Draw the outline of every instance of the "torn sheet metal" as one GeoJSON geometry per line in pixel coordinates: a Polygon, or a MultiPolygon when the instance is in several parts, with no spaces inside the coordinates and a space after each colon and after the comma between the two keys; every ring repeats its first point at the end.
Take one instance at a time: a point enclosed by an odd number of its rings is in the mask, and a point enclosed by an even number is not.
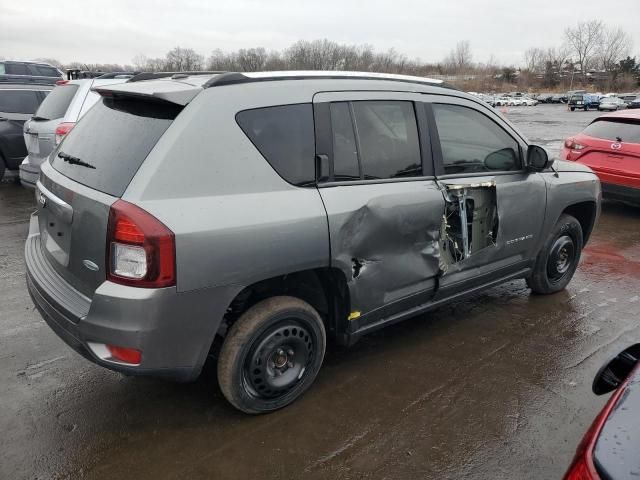
{"type": "Polygon", "coordinates": [[[363,316],[377,309],[412,296],[417,293],[434,290],[440,270],[440,251],[439,240],[444,202],[443,195],[433,181],[418,182],[403,182],[321,188],[320,190],[328,214],[331,244],[331,264],[341,269],[345,275],[351,296],[351,310],[360,312],[363,316]]]}
{"type": "Polygon", "coordinates": [[[440,245],[441,255],[440,268],[444,274],[449,270],[450,266],[466,260],[477,252],[489,247],[496,247],[499,223],[497,203],[496,184],[494,180],[480,182],[473,182],[466,184],[439,184],[445,200],[445,204],[440,231],[440,245]]]}

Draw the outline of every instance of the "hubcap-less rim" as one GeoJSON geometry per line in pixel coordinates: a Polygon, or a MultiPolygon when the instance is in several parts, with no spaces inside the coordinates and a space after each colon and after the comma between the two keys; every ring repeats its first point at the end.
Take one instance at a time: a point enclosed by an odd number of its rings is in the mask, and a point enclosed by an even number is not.
{"type": "Polygon", "coordinates": [[[567,235],[563,235],[556,240],[553,245],[548,259],[547,268],[547,272],[550,280],[555,283],[561,280],[571,268],[575,259],[575,246],[572,238],[567,235]]]}
{"type": "Polygon", "coordinates": [[[299,384],[312,361],[314,357],[313,336],[310,330],[295,319],[287,319],[270,328],[262,334],[252,347],[247,356],[243,373],[243,379],[248,393],[257,398],[268,399],[274,399],[285,394],[299,384]]]}

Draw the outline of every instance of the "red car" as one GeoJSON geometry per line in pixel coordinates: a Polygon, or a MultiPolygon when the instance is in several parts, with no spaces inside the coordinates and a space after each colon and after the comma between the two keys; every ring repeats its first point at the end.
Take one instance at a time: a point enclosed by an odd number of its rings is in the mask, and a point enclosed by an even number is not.
{"type": "Polygon", "coordinates": [[[570,161],[577,161],[590,167],[600,178],[604,197],[640,205],[640,110],[627,110],[608,113],[595,119],[580,133],[565,140],[561,157],[570,161]]]}

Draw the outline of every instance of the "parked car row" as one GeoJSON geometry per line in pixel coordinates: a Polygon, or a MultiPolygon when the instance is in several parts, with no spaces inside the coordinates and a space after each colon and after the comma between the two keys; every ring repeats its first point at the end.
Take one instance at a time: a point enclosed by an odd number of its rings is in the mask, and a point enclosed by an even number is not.
{"type": "Polygon", "coordinates": [[[33,188],[38,177],[41,164],[54,148],[82,116],[95,104],[99,97],[91,88],[124,82],[132,76],[132,72],[109,73],[68,70],[67,77],[75,80],[64,80],[60,71],[51,65],[33,62],[0,61],[0,85],[0,181],[4,176],[6,170],[19,171],[20,182],[25,186],[33,188]]]}

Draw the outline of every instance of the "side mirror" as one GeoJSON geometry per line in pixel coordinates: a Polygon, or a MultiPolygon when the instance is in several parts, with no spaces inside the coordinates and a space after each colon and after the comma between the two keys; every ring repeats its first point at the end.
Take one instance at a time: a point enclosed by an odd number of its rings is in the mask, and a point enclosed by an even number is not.
{"type": "Polygon", "coordinates": [[[615,390],[621,385],[636,366],[640,357],[640,344],[634,344],[617,355],[611,360],[602,366],[596,375],[593,381],[592,388],[593,393],[597,395],[602,395],[615,390]]]}
{"type": "Polygon", "coordinates": [[[539,146],[535,145],[529,145],[527,152],[527,165],[530,170],[538,172],[542,171],[548,168],[552,165],[553,161],[549,159],[548,155],[545,149],[539,146]]]}
{"type": "Polygon", "coordinates": [[[484,162],[486,169],[494,171],[510,171],[516,169],[516,154],[512,148],[503,148],[505,149],[498,150],[491,153],[485,158],[484,162]]]}

